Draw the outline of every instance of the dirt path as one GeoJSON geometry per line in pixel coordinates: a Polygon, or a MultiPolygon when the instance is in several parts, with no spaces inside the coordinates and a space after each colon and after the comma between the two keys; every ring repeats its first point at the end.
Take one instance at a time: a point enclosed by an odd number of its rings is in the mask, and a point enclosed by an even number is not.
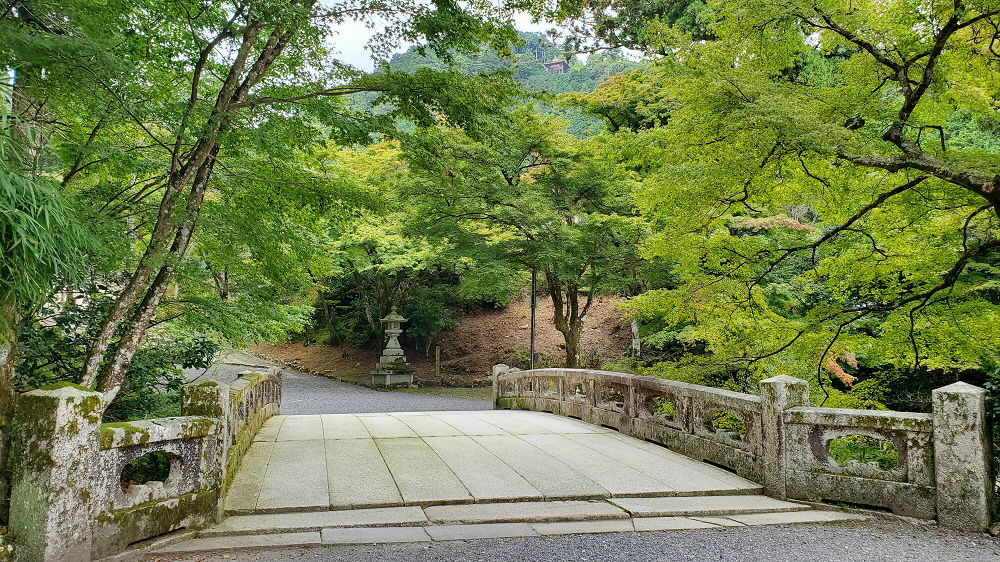
{"type": "MultiPolygon", "coordinates": [[[[435,374],[434,350],[407,348],[406,355],[420,385],[469,387],[489,385],[489,374],[493,365],[500,363],[526,367],[530,343],[530,306],[526,297],[513,302],[506,308],[478,311],[463,318],[455,330],[442,333],[439,339],[441,354],[441,376],[435,374]]],[[[253,351],[304,371],[323,374],[348,382],[363,383],[378,360],[379,351],[374,349],[359,349],[341,346],[289,344],[260,344],[253,351]]],[[[599,297],[593,306],[586,322],[581,342],[581,366],[596,368],[620,358],[631,342],[631,330],[619,308],[622,298],[599,297]]],[[[553,309],[549,300],[539,298],[537,349],[541,356],[541,366],[560,366],[564,358],[564,339],[552,323],[553,309]]]]}

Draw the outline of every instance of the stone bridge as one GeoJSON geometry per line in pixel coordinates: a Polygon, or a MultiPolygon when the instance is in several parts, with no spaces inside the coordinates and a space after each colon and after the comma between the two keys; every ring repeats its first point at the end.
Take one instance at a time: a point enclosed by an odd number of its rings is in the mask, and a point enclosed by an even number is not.
{"type": "Polygon", "coordinates": [[[298,416],[279,416],[280,374],[246,374],[231,386],[211,382],[185,387],[184,417],[104,425],[91,414],[97,394],[71,385],[25,393],[18,404],[18,452],[12,496],[11,524],[23,560],[92,560],[129,550],[168,554],[255,546],[400,542],[618,531],[640,531],[858,519],[861,514],[831,510],[824,500],[885,509],[959,529],[982,530],[989,525],[994,498],[983,390],[959,382],[935,391],[932,414],[864,411],[809,407],[807,382],[783,376],[762,381],[760,396],[619,373],[555,369],[520,371],[500,366],[494,371],[494,411],[298,416]],[[120,474],[130,461],[158,451],[173,458],[167,479],[122,487],[120,474]]]}

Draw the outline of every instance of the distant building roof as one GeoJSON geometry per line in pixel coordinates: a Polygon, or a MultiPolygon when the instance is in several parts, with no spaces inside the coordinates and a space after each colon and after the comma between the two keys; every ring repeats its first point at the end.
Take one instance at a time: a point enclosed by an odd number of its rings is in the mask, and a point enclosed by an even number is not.
{"type": "Polygon", "coordinates": [[[569,62],[555,58],[553,60],[547,63],[544,63],[544,65],[547,69],[551,70],[566,71],[569,67],[569,62]]]}

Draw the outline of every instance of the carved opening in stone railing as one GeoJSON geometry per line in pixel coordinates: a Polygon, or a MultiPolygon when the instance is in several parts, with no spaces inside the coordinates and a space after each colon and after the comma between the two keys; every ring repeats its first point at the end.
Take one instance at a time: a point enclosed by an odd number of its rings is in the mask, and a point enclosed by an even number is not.
{"type": "Polygon", "coordinates": [[[672,400],[664,396],[658,395],[655,395],[646,397],[645,404],[646,412],[653,417],[666,422],[677,422],[678,411],[676,403],[672,400]]]}
{"type": "Polygon", "coordinates": [[[559,395],[559,382],[558,378],[552,377],[538,377],[538,387],[537,391],[539,395],[546,398],[557,399],[559,395]]]}
{"type": "Polygon", "coordinates": [[[179,476],[182,472],[183,459],[176,455],[171,455],[164,451],[151,451],[125,464],[121,469],[119,479],[126,506],[136,505],[154,499],[171,496],[177,493],[179,476]]]}
{"type": "MultiPolygon", "coordinates": [[[[694,391],[690,397],[692,409],[691,429],[693,434],[716,444],[746,452],[757,457],[761,452],[761,422],[760,403],[758,398],[748,395],[743,396],[733,393],[721,396],[714,392],[694,391]]],[[[715,462],[729,466],[730,463],[716,459],[715,462]]]]}
{"type": "Polygon", "coordinates": [[[900,453],[897,447],[891,441],[866,435],[854,434],[834,438],[827,441],[826,448],[830,459],[839,466],[844,467],[852,465],[864,466],[868,470],[890,471],[896,469],[900,463],[900,453]]]}
{"type": "Polygon", "coordinates": [[[810,447],[814,465],[812,470],[829,474],[851,476],[881,480],[904,482],[910,480],[907,440],[914,438],[906,430],[889,430],[865,428],[813,426],[808,430],[810,447]]]}
{"type": "Polygon", "coordinates": [[[514,396],[516,395],[515,382],[514,380],[506,380],[501,383],[500,388],[500,395],[507,397],[514,396]]]}
{"type": "Polygon", "coordinates": [[[567,399],[574,402],[589,402],[590,386],[585,380],[575,380],[570,382],[567,388],[567,399]]]}
{"type": "Polygon", "coordinates": [[[703,422],[706,430],[728,440],[740,442],[746,442],[748,434],[747,426],[741,417],[729,410],[717,410],[705,416],[703,422]]]}
{"type": "Polygon", "coordinates": [[[627,398],[629,389],[626,385],[603,382],[601,384],[599,398],[597,404],[598,407],[618,412],[625,412],[627,398]]]}

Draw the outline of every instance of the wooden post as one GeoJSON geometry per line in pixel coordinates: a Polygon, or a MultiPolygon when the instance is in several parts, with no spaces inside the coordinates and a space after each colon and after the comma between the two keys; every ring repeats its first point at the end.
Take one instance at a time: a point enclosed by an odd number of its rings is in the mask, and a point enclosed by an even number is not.
{"type": "Polygon", "coordinates": [[[443,384],[443,380],[441,374],[441,363],[440,346],[435,346],[435,379],[438,380],[443,384]]]}

